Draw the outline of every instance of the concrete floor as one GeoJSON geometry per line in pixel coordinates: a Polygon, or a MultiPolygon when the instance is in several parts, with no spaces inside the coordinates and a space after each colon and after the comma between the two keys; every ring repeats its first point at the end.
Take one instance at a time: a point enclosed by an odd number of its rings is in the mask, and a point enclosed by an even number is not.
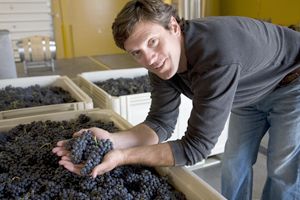
{"type": "MultiPolygon", "coordinates": [[[[86,72],[116,69],[129,68],[133,68],[140,67],[129,55],[125,54],[119,54],[117,55],[109,55],[99,56],[83,57],[71,59],[61,59],[55,61],[55,71],[51,72],[51,68],[47,67],[33,68],[28,70],[28,74],[24,74],[24,69],[22,63],[16,63],[18,77],[38,76],[51,75],[65,75],[72,79],[76,81],[76,76],[81,73],[86,72]]],[[[267,138],[262,141],[262,150],[258,157],[257,162],[254,167],[253,199],[260,199],[260,197],[265,180],[266,176],[266,157],[264,156],[267,138]]],[[[192,173],[193,172],[209,184],[218,191],[220,191],[220,169],[221,163],[217,162],[209,167],[197,167],[191,168],[192,173]]],[[[221,161],[221,155],[217,159],[221,161]]]]}

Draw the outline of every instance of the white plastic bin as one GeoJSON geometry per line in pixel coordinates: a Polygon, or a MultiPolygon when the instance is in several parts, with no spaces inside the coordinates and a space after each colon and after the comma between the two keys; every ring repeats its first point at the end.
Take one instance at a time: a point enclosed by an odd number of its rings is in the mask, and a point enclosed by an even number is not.
{"type": "Polygon", "coordinates": [[[55,112],[73,110],[78,110],[93,109],[93,104],[92,99],[71,80],[66,76],[62,76],[55,75],[51,76],[47,76],[27,77],[23,78],[3,79],[0,80],[0,89],[4,89],[5,87],[10,85],[13,87],[20,87],[25,88],[36,84],[42,87],[51,86],[56,86],[68,91],[71,95],[77,102],[69,103],[40,106],[25,108],[16,109],[4,111],[0,111],[0,120],[20,117],[25,116],[35,115],[48,113],[55,112]]]}

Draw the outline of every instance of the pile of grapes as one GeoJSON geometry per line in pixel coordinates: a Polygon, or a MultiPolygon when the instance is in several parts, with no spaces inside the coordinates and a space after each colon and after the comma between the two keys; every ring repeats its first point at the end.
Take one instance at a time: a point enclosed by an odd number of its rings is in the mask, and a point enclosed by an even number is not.
{"type": "Polygon", "coordinates": [[[59,87],[54,86],[42,87],[38,85],[34,85],[25,88],[19,87],[6,86],[6,87],[0,90],[0,111],[10,110],[15,109],[31,107],[47,105],[67,103],[77,102],[68,92],[59,87]]]}
{"type": "Polygon", "coordinates": [[[80,137],[76,138],[72,137],[73,133],[83,128],[96,127],[102,128],[110,132],[114,132],[118,130],[113,122],[94,121],[85,115],[80,115],[76,120],[64,121],[36,121],[29,124],[21,124],[4,133],[0,133],[0,199],[45,200],[55,199],[58,200],[109,200],[113,199],[118,200],[153,199],[157,200],[168,199],[185,199],[184,195],[180,192],[175,190],[168,183],[166,177],[159,176],[154,169],[138,165],[130,165],[118,167],[110,172],[104,174],[93,179],[89,175],[91,168],[95,163],[100,162],[104,154],[113,148],[110,140],[95,140],[91,133],[87,132],[80,137]],[[58,164],[60,158],[51,152],[59,140],[69,140],[67,147],[71,152],[71,159],[75,162],[85,162],[85,166],[81,172],[82,176],[77,175],[68,171],[58,164]],[[94,149],[97,149],[100,155],[92,156],[94,149]],[[99,148],[88,147],[92,141],[90,140],[94,140],[93,144],[99,148]],[[86,164],[92,161],[92,164],[86,164]]]}
{"type": "Polygon", "coordinates": [[[112,79],[112,78],[105,81],[103,81],[95,82],[96,85],[104,90],[108,93],[113,96],[120,96],[133,94],[146,93],[151,91],[150,81],[148,76],[146,74],[145,76],[141,76],[133,78],[124,78],[112,79]]]}

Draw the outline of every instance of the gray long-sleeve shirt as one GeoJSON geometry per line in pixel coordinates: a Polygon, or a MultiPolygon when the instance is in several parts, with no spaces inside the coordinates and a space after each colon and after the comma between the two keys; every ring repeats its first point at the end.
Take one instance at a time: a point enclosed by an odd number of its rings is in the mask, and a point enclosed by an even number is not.
{"type": "Polygon", "coordinates": [[[225,123],[232,108],[250,105],[260,100],[274,90],[282,78],[294,69],[300,66],[300,33],[287,28],[244,17],[211,17],[202,19],[186,21],[184,28],[185,50],[188,63],[188,69],[186,73],[178,74],[168,80],[163,80],[154,74],[149,73],[150,78],[153,89],[151,93],[152,102],[150,111],[144,123],[151,127],[158,135],[161,142],[168,139],[174,130],[178,116],[181,93],[192,99],[193,105],[185,135],[182,139],[170,142],[176,165],[191,165],[207,157],[215,144],[224,127],[225,123]]]}

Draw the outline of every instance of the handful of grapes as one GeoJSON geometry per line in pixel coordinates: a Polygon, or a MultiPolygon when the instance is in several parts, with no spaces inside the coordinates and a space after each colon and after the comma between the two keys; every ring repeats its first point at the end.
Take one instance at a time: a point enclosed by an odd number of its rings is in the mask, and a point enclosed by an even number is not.
{"type": "Polygon", "coordinates": [[[82,133],[79,137],[72,138],[66,145],[66,149],[70,151],[71,153],[71,161],[75,164],[84,163],[84,167],[81,169],[81,173],[84,177],[85,176],[89,175],[94,167],[101,163],[102,160],[106,153],[113,149],[113,146],[111,141],[107,139],[108,140],[100,139],[96,138],[90,130],[87,130],[82,133]]]}

